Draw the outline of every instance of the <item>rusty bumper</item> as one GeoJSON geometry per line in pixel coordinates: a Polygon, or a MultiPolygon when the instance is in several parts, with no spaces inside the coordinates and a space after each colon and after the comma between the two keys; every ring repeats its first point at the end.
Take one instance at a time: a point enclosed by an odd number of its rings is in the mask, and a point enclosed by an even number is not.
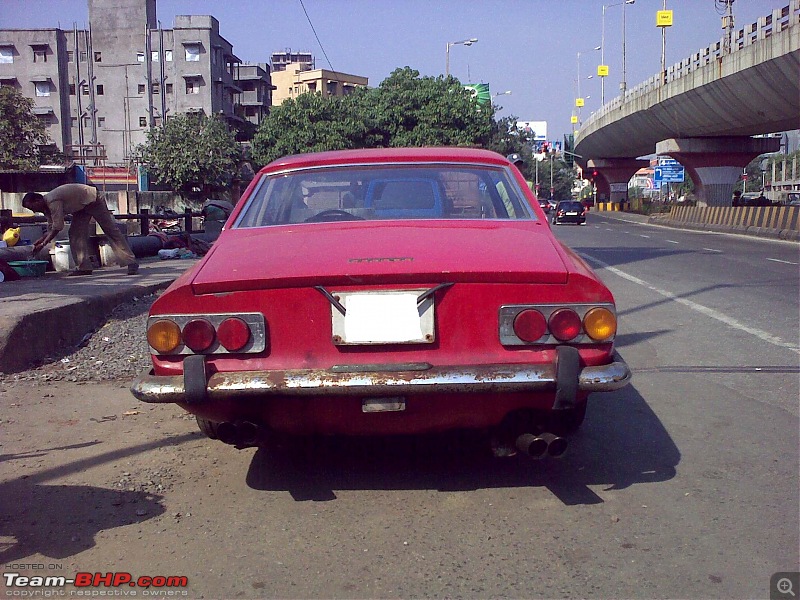
{"type": "MultiPolygon", "coordinates": [[[[187,389],[197,389],[197,382],[186,382],[184,375],[158,376],[151,371],[138,377],[131,385],[132,394],[141,401],[156,403],[212,401],[216,399],[256,397],[267,395],[296,396],[366,396],[426,393],[495,393],[544,391],[557,389],[556,365],[510,365],[506,364],[454,367],[438,367],[415,363],[403,367],[377,366],[372,370],[342,367],[325,370],[252,371],[215,373],[206,378],[205,390],[201,398],[196,394],[187,394],[187,389]]],[[[619,390],[631,381],[631,372],[626,363],[616,356],[614,362],[604,365],[581,368],[578,378],[578,390],[585,392],[601,392],[619,390]]]]}

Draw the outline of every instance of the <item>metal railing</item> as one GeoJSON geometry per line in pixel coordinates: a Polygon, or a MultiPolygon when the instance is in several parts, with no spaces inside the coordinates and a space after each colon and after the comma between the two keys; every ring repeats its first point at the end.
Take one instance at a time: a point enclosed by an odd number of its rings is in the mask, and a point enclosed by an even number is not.
{"type": "Polygon", "coordinates": [[[725,52],[726,39],[723,38],[683,60],[667,68],[664,73],[656,74],[602,106],[590,116],[590,120],[595,120],[619,108],[625,103],[654,91],[666,84],[675,81],[727,56],[744,49],[779,32],[800,24],[800,0],[791,0],[790,4],[774,11],[769,15],[760,18],[755,22],[735,32],[732,37],[730,53],[725,52]]]}
{"type": "MultiPolygon", "coordinates": [[[[141,235],[149,235],[151,222],[168,218],[176,218],[182,221],[182,233],[196,233],[203,230],[193,230],[193,218],[202,217],[202,213],[185,209],[183,213],[177,213],[177,215],[165,215],[152,212],[148,209],[140,209],[140,213],[120,214],[115,214],[113,218],[124,221],[133,220],[139,220],[141,235]]],[[[47,223],[47,217],[35,215],[27,216],[14,216],[11,209],[0,209],[0,235],[9,228],[18,225],[28,224],[47,223]]],[[[68,215],[66,222],[71,221],[68,215]]]]}

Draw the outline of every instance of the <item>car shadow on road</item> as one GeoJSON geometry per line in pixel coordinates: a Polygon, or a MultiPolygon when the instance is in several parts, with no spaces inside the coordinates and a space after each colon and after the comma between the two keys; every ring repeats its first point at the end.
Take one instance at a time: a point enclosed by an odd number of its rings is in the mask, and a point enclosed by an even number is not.
{"type": "MultiPolygon", "coordinates": [[[[45,482],[79,473],[96,466],[111,463],[165,446],[182,444],[197,439],[200,434],[192,432],[92,455],[0,483],[0,564],[4,565],[38,554],[55,559],[62,559],[95,547],[95,537],[99,532],[144,521],[163,514],[162,496],[141,490],[116,490],[84,485],[47,485],[45,482]]],[[[96,446],[96,441],[59,448],[50,448],[29,453],[9,454],[0,456],[5,461],[42,456],[47,453],[96,446]]]]}
{"type": "Polygon", "coordinates": [[[659,419],[633,385],[613,393],[590,396],[586,421],[580,431],[573,437],[567,454],[561,459],[535,460],[520,456],[503,459],[491,458],[484,440],[465,434],[429,436],[306,439],[275,449],[260,449],[254,454],[247,476],[248,487],[264,491],[287,491],[297,501],[328,501],[336,499],[336,490],[406,490],[431,489],[450,492],[493,488],[538,486],[547,488],[566,505],[595,504],[604,502],[589,486],[603,486],[608,490],[619,490],[633,485],[663,482],[674,477],[680,458],[679,450],[659,419]]]}
{"type": "Polygon", "coordinates": [[[0,564],[7,564],[36,554],[40,554],[54,559],[62,559],[79,553],[95,546],[95,536],[101,531],[140,522],[162,514],[165,510],[161,504],[161,496],[141,492],[119,491],[80,485],[32,485],[22,478],[0,486],[0,564]]]}

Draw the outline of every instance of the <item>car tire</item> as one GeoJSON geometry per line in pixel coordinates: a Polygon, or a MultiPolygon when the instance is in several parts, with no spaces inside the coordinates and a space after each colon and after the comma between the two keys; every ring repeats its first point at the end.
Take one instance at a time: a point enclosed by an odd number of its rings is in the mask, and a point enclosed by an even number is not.
{"type": "Polygon", "coordinates": [[[200,418],[201,417],[196,417],[197,424],[200,431],[209,438],[215,440],[219,439],[217,433],[217,428],[219,424],[215,422],[200,418]]]}
{"type": "Polygon", "coordinates": [[[551,412],[549,431],[554,434],[562,436],[574,433],[580,428],[585,419],[587,407],[587,401],[583,400],[577,404],[574,408],[563,410],[559,410],[551,412]]]}

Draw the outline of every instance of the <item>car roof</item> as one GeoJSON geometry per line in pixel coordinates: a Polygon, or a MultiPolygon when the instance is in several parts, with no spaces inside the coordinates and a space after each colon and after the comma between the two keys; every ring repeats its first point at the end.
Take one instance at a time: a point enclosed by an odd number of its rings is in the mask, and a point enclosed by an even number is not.
{"type": "Polygon", "coordinates": [[[453,147],[425,147],[421,148],[385,148],[332,151],[291,155],[276,160],[264,167],[261,172],[271,172],[319,166],[365,164],[421,162],[457,162],[503,166],[511,165],[507,159],[498,153],[484,149],[453,147]]]}

